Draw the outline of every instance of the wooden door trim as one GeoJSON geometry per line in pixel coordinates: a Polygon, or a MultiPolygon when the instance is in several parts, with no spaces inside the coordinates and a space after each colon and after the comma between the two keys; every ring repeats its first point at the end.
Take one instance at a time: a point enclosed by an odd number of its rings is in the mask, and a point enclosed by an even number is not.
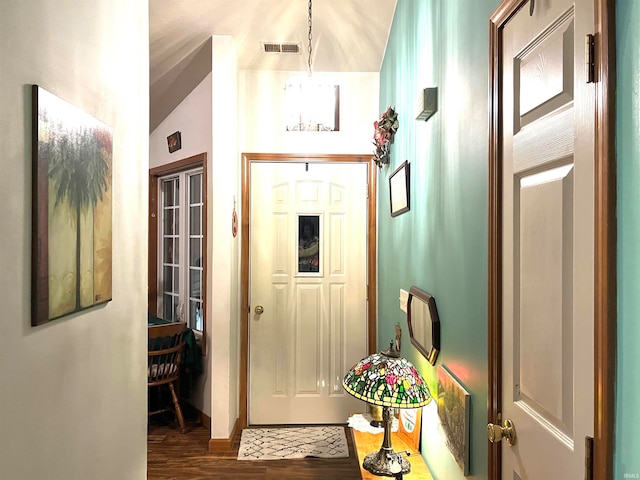
{"type": "Polygon", "coordinates": [[[617,257],[616,250],[617,236],[616,207],[616,164],[615,145],[616,111],[615,107],[616,63],[615,0],[595,0],[596,77],[595,160],[595,256],[594,274],[595,278],[594,294],[595,336],[595,389],[594,406],[596,414],[594,421],[594,478],[613,478],[615,402],[617,340],[617,257]]]}
{"type": "Polygon", "coordinates": [[[157,316],[157,305],[158,287],[157,283],[158,243],[158,178],[194,168],[202,167],[203,181],[203,216],[202,220],[203,238],[203,250],[202,261],[203,269],[201,286],[204,297],[202,312],[203,317],[202,354],[206,356],[206,336],[207,286],[207,196],[208,186],[207,169],[207,153],[203,153],[149,169],[149,206],[148,229],[148,311],[157,316]]]}
{"type": "Polygon", "coordinates": [[[334,163],[344,162],[353,163],[364,163],[368,165],[368,174],[367,265],[368,298],[367,305],[367,339],[368,353],[372,353],[376,350],[377,334],[377,198],[377,179],[378,171],[370,155],[324,154],[287,154],[243,153],[242,158],[242,166],[241,177],[242,186],[241,213],[241,294],[240,335],[240,374],[239,415],[242,428],[248,427],[248,365],[249,343],[248,333],[249,309],[249,256],[250,234],[249,222],[250,204],[250,162],[289,162],[334,163]]]}
{"type": "MultiPolygon", "coordinates": [[[[615,367],[617,346],[616,329],[616,232],[615,91],[616,72],[615,67],[615,0],[594,0],[594,27],[596,39],[595,132],[595,183],[594,330],[594,478],[613,478],[613,453],[615,414],[615,367]]],[[[501,314],[502,294],[502,201],[501,197],[502,179],[502,143],[499,111],[502,100],[501,60],[503,52],[500,40],[500,32],[512,16],[526,4],[528,0],[503,0],[490,19],[490,95],[489,174],[489,246],[488,348],[489,352],[488,422],[494,422],[502,409],[501,387],[502,369],[502,318],[501,314]]],[[[488,454],[488,479],[495,480],[501,479],[501,445],[489,443],[488,454]]]]}

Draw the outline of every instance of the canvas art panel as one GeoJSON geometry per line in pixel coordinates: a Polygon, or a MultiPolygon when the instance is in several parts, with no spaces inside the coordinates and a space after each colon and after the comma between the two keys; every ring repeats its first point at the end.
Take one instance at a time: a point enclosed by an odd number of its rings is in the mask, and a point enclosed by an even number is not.
{"type": "Polygon", "coordinates": [[[464,475],[469,475],[469,437],[470,395],[445,367],[439,365],[437,373],[438,381],[437,411],[446,439],[447,446],[464,475]]]}
{"type": "Polygon", "coordinates": [[[33,126],[32,143],[33,169],[32,243],[32,325],[38,325],[112,300],[112,160],[113,144],[111,128],[93,117],[38,86],[32,85],[33,126]]]}

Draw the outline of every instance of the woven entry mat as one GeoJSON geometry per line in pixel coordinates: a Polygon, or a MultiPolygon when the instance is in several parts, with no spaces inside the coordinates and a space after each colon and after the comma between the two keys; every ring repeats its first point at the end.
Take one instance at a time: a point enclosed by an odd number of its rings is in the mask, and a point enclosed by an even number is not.
{"type": "Polygon", "coordinates": [[[302,458],[308,457],[325,458],[344,458],[349,456],[349,452],[344,427],[336,426],[316,426],[312,427],[268,428],[243,429],[237,460],[268,460],[302,458]]]}

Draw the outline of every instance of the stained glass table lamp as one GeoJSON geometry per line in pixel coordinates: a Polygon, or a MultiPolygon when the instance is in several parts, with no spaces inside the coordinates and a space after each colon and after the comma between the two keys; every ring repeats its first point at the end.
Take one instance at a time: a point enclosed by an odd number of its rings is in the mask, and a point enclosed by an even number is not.
{"type": "Polygon", "coordinates": [[[394,477],[410,472],[410,462],[399,453],[394,452],[391,441],[392,409],[397,408],[419,408],[429,403],[432,397],[428,388],[423,378],[409,361],[400,357],[399,353],[390,349],[389,351],[373,354],[359,361],[345,376],[343,382],[343,387],[349,394],[368,403],[383,407],[384,437],[380,451],[366,455],[363,464],[364,469],[376,475],[394,477]]]}

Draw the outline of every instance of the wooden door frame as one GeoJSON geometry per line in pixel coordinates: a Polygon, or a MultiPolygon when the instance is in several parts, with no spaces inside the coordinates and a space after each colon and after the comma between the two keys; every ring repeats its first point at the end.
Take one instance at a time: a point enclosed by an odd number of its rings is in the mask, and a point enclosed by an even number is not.
{"type": "MultiPolygon", "coordinates": [[[[615,96],[616,71],[615,48],[615,0],[594,0],[595,68],[595,159],[594,290],[594,435],[593,478],[613,478],[613,465],[615,410],[616,352],[617,348],[616,327],[616,227],[615,96]]],[[[490,102],[489,175],[489,265],[488,328],[489,368],[488,422],[495,422],[502,409],[502,318],[501,314],[502,294],[502,197],[502,143],[499,114],[502,103],[501,61],[503,53],[500,33],[509,20],[528,0],[503,0],[490,19],[490,102]]],[[[488,479],[499,480],[502,472],[501,444],[488,444],[488,479]]]]}
{"type": "Polygon", "coordinates": [[[367,302],[367,343],[368,353],[372,353],[376,350],[377,334],[377,182],[378,170],[370,155],[324,154],[287,154],[243,153],[242,158],[242,166],[241,179],[242,184],[241,227],[241,299],[240,338],[240,374],[239,415],[240,429],[248,426],[248,373],[249,338],[248,334],[249,320],[249,294],[250,198],[250,162],[273,162],[324,163],[366,163],[368,168],[367,269],[368,297],[367,302]]]}
{"type": "Polygon", "coordinates": [[[149,210],[148,233],[148,311],[157,317],[158,276],[158,220],[159,216],[158,193],[158,178],[165,176],[200,167],[202,168],[203,182],[202,200],[203,204],[203,214],[202,223],[203,243],[201,291],[203,295],[202,315],[203,320],[203,330],[201,347],[203,356],[206,356],[206,336],[207,288],[207,193],[208,189],[207,166],[207,153],[203,153],[149,169],[149,210]]]}

